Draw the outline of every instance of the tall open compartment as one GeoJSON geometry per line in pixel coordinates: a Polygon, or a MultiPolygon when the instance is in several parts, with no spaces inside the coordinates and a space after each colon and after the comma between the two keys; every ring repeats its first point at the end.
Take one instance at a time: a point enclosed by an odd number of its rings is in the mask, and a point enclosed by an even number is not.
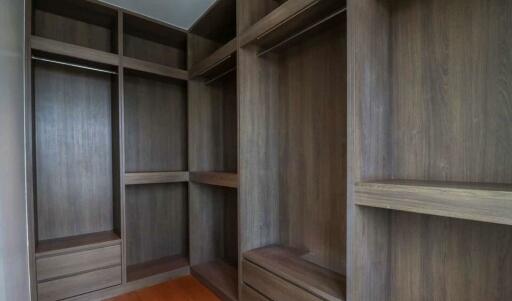
{"type": "Polygon", "coordinates": [[[512,4],[505,1],[366,0],[349,2],[349,71],[353,76],[350,81],[350,129],[354,149],[349,159],[352,163],[350,181],[350,253],[349,284],[352,300],[509,300],[512,296],[509,277],[512,267],[512,257],[509,252],[512,235],[511,223],[512,131],[510,126],[512,85],[508,84],[512,78],[511,34],[512,4]]]}
{"type": "Polygon", "coordinates": [[[239,1],[239,37],[240,131],[244,133],[240,138],[240,216],[242,265],[240,270],[241,298],[257,294],[273,300],[345,300],[346,251],[346,193],[347,117],[346,8],[344,1],[247,1],[239,1]]]}

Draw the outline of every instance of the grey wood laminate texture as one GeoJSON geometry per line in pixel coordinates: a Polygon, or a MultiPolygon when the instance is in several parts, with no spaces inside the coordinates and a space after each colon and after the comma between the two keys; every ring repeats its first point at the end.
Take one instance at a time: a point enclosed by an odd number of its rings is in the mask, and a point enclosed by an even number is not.
{"type": "Polygon", "coordinates": [[[189,133],[190,155],[190,171],[237,171],[237,114],[236,81],[236,72],[234,72],[208,86],[203,81],[189,81],[189,133]]]}
{"type": "Polygon", "coordinates": [[[81,46],[95,49],[107,52],[114,52],[115,50],[113,43],[114,32],[112,28],[108,28],[76,20],[40,10],[35,10],[34,17],[34,34],[43,37],[81,46]]]}
{"type": "Polygon", "coordinates": [[[124,55],[142,60],[182,69],[186,69],[186,52],[184,49],[180,49],[169,46],[127,34],[124,35],[124,55]]]}
{"type": "Polygon", "coordinates": [[[134,172],[187,171],[187,101],[186,84],[180,81],[159,79],[130,74],[125,74],[124,92],[125,114],[125,168],[127,173],[134,172]]]}
{"type": "Polygon", "coordinates": [[[187,207],[187,184],[179,183],[172,184],[163,184],[132,186],[128,186],[126,190],[126,200],[127,264],[132,265],[154,260],[173,255],[186,255],[188,250],[187,243],[188,238],[187,219],[188,214],[187,207]]]}
{"type": "Polygon", "coordinates": [[[35,137],[38,239],[42,240],[105,231],[113,229],[112,132],[112,93],[111,76],[100,73],[45,63],[37,63],[34,68],[35,137]]]}
{"type": "Polygon", "coordinates": [[[241,58],[241,131],[246,134],[241,136],[241,170],[240,179],[242,211],[243,250],[278,243],[309,251],[308,260],[335,271],[345,274],[346,185],[346,63],[344,59],[346,52],[345,18],[339,17],[327,25],[281,51],[256,59],[251,50],[243,51],[241,58]],[[245,70],[250,70],[255,75],[245,75],[245,70]]]}
{"type": "Polygon", "coordinates": [[[190,202],[190,260],[192,266],[208,262],[219,259],[236,266],[238,261],[237,216],[237,194],[235,189],[225,188],[199,184],[189,184],[190,202]]]}

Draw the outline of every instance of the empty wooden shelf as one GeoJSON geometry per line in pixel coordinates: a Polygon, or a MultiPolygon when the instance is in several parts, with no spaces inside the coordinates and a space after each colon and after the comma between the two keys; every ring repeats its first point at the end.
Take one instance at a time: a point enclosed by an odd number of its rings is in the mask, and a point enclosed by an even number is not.
{"type": "Polygon", "coordinates": [[[236,188],[238,187],[238,175],[234,173],[216,172],[191,172],[190,175],[190,181],[192,182],[217,186],[236,188]]]}
{"type": "Polygon", "coordinates": [[[113,65],[119,65],[119,58],[117,55],[110,53],[81,46],[66,43],[36,36],[31,36],[30,42],[32,49],[40,51],[47,53],[65,56],[104,64],[113,65]]]}
{"type": "Polygon", "coordinates": [[[407,181],[391,180],[376,182],[361,182],[356,185],[356,204],[366,206],[448,217],[503,224],[512,225],[512,187],[508,185],[500,185],[461,183],[451,183],[416,181],[407,181]]]}
{"type": "Polygon", "coordinates": [[[127,267],[127,280],[131,282],[134,281],[152,276],[166,273],[174,271],[180,269],[188,267],[188,260],[185,256],[175,255],[152,260],[147,262],[131,265],[127,267]]]}
{"type": "Polygon", "coordinates": [[[212,79],[218,76],[222,76],[224,73],[232,71],[236,66],[236,61],[235,56],[237,48],[237,41],[238,40],[234,39],[229,42],[217,50],[209,56],[203,60],[193,65],[190,69],[190,74],[191,78],[201,77],[202,78],[208,78],[212,79]]]}
{"type": "MultiPolygon", "coordinates": [[[[346,281],[344,276],[309,262],[303,258],[304,252],[280,246],[271,246],[254,250],[244,253],[244,259],[262,269],[284,279],[286,281],[305,290],[320,300],[325,300],[340,301],[345,300],[346,281]]],[[[266,277],[264,272],[250,274],[253,271],[246,271],[244,266],[243,274],[245,282],[254,287],[251,281],[257,281],[257,277],[266,277]]],[[[306,297],[302,300],[308,300],[313,297],[306,297]]],[[[247,270],[253,269],[253,267],[248,266],[247,270]]],[[[263,291],[266,288],[262,287],[263,291]]]]}
{"type": "Polygon", "coordinates": [[[125,174],[125,185],[155,184],[163,183],[167,183],[186,182],[189,180],[189,172],[151,172],[149,173],[129,173],[125,174]]]}
{"type": "Polygon", "coordinates": [[[167,77],[182,80],[188,80],[188,72],[185,70],[158,64],[128,57],[123,57],[123,65],[125,68],[143,72],[165,77],[167,77]]]}
{"type": "Polygon", "coordinates": [[[216,260],[191,267],[191,274],[199,279],[224,300],[231,300],[233,301],[238,300],[237,285],[237,271],[236,267],[220,260],[216,260]]]}

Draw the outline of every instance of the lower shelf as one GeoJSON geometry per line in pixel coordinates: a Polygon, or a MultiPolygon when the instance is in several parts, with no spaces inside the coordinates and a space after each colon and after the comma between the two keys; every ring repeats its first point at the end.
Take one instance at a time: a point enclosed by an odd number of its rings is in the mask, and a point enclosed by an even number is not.
{"type": "Polygon", "coordinates": [[[293,249],[280,246],[269,246],[244,253],[244,259],[255,265],[260,267],[274,274],[324,300],[343,301],[346,295],[346,279],[344,276],[314,264],[301,258],[301,253],[293,249]]]}
{"type": "Polygon", "coordinates": [[[113,231],[103,231],[105,232],[100,232],[81,235],[47,240],[37,242],[36,251],[36,257],[51,255],[57,254],[63,252],[78,251],[82,249],[97,248],[105,246],[120,244],[122,239],[113,231]]]}
{"type": "Polygon", "coordinates": [[[221,260],[217,260],[191,267],[191,273],[219,296],[224,300],[237,300],[237,271],[236,267],[221,260]]]}
{"type": "Polygon", "coordinates": [[[172,256],[166,257],[151,261],[133,265],[129,265],[127,268],[127,278],[128,282],[134,281],[155,275],[165,273],[188,266],[189,264],[188,260],[186,257],[179,255],[172,256]]]}

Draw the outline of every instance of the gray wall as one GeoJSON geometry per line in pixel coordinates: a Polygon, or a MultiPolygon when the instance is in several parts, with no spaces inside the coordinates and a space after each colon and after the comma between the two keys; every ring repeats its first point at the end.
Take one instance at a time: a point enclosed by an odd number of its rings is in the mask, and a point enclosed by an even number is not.
{"type": "Polygon", "coordinates": [[[30,299],[29,288],[27,237],[24,160],[24,104],[23,81],[23,66],[24,6],[24,0],[0,0],[0,301],[24,301],[30,299]]]}

